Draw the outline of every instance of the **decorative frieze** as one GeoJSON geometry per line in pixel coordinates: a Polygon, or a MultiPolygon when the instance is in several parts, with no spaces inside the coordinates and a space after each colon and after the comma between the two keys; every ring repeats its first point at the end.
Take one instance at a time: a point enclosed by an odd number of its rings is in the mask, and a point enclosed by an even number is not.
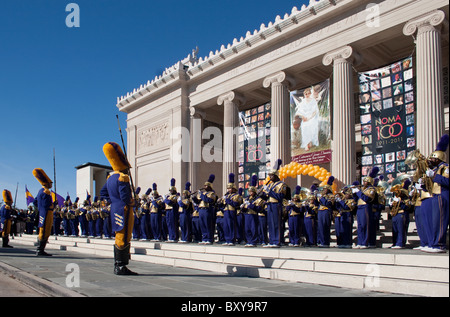
{"type": "Polygon", "coordinates": [[[139,155],[153,151],[161,148],[170,146],[170,124],[168,120],[167,120],[151,126],[147,126],[142,128],[138,128],[137,133],[137,155],[139,155]]]}

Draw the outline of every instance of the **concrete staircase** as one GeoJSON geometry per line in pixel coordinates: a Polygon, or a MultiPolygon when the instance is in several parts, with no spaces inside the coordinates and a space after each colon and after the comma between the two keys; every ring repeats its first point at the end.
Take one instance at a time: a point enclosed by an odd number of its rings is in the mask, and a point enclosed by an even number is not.
{"type": "MultiPolygon", "coordinates": [[[[197,269],[240,276],[245,276],[324,285],[383,292],[422,296],[449,296],[449,254],[428,254],[409,249],[397,250],[382,248],[361,250],[329,248],[330,249],[285,247],[279,248],[246,248],[239,245],[228,247],[216,244],[207,246],[195,244],[144,242],[131,241],[132,260],[164,265],[197,269]]],[[[47,249],[58,249],[112,258],[114,240],[104,239],[61,237],[51,236],[47,249]]],[[[37,235],[23,235],[13,239],[14,243],[30,246],[36,244],[37,235]]]]}

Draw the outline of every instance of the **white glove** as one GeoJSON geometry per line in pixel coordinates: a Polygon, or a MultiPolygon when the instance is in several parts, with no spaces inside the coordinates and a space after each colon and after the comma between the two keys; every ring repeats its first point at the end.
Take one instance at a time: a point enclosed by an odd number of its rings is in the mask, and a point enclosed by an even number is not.
{"type": "Polygon", "coordinates": [[[409,192],[409,196],[412,196],[415,190],[413,189],[409,192]]]}
{"type": "Polygon", "coordinates": [[[435,173],[433,170],[429,169],[426,171],[426,175],[429,177],[434,177],[435,173]]]}
{"type": "Polygon", "coordinates": [[[421,181],[420,183],[421,178],[419,181],[420,182],[415,184],[415,188],[418,190],[421,190],[422,188],[421,181]]]}
{"type": "Polygon", "coordinates": [[[352,188],[352,193],[354,194],[360,191],[358,188],[352,188]]]}
{"type": "Polygon", "coordinates": [[[397,202],[400,201],[400,198],[396,197],[394,197],[393,200],[397,202]]]}

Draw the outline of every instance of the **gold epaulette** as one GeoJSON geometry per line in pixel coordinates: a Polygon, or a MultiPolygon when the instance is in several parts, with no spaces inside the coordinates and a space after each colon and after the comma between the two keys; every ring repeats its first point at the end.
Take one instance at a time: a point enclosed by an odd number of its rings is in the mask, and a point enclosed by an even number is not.
{"type": "Polygon", "coordinates": [[[117,179],[121,182],[129,183],[130,181],[129,177],[128,175],[123,173],[119,173],[119,179],[117,179]]]}

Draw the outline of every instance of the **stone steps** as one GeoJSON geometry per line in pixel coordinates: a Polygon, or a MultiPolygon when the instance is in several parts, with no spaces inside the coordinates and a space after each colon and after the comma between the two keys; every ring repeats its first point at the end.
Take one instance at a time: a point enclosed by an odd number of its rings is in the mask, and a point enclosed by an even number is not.
{"type": "MultiPolygon", "coordinates": [[[[449,296],[449,261],[448,254],[428,254],[413,250],[369,249],[363,250],[328,248],[330,249],[285,247],[279,248],[246,248],[239,245],[228,247],[216,244],[212,245],[148,242],[132,241],[131,246],[132,261],[140,261],[149,263],[204,270],[242,276],[257,277],[295,282],[318,284],[357,289],[422,296],[449,296]]],[[[71,237],[51,237],[46,248],[64,250],[112,258],[114,240],[108,239],[75,238],[71,237]]],[[[37,242],[37,235],[23,235],[14,239],[14,243],[31,246],[37,242]]]]}

